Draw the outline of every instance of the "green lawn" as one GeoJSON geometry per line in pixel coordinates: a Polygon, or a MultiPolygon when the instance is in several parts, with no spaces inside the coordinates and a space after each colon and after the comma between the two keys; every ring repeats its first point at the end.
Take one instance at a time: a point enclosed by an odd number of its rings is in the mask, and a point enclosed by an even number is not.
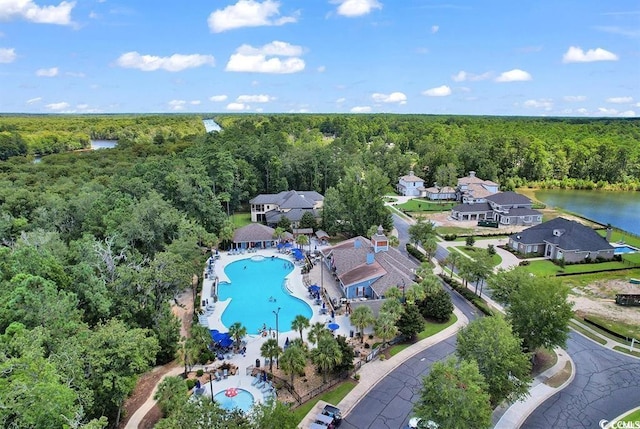
{"type": "MultiPolygon", "coordinates": [[[[629,338],[635,338],[640,348],[640,326],[633,324],[628,324],[623,322],[606,319],[602,317],[594,315],[589,314],[588,319],[592,320],[600,325],[605,327],[612,331],[622,335],[629,338]]],[[[613,338],[617,341],[624,342],[621,339],[613,338]]]]}
{"type": "MultiPolygon", "coordinates": [[[[456,249],[474,259],[475,252],[485,252],[486,254],[486,249],[482,248],[462,246],[456,246],[456,249]]],[[[495,254],[491,256],[491,261],[493,266],[499,265],[502,261],[501,255],[495,254]]]]}
{"type": "MultiPolygon", "coordinates": [[[[449,321],[442,323],[436,323],[427,321],[425,325],[425,329],[417,335],[417,341],[422,340],[438,333],[457,322],[457,318],[455,314],[451,314],[449,321]]],[[[392,346],[389,350],[390,355],[393,356],[408,347],[414,343],[404,343],[392,346]]]]}
{"type": "Polygon", "coordinates": [[[640,421],[640,409],[637,410],[624,416],[619,420],[617,421],[630,422],[636,422],[640,421]]]}
{"type": "Polygon", "coordinates": [[[354,381],[349,380],[342,383],[307,402],[291,412],[297,417],[299,422],[301,422],[311,409],[316,405],[319,400],[322,400],[328,403],[336,405],[357,385],[354,381]]]}
{"type": "Polygon", "coordinates": [[[463,235],[474,234],[475,230],[471,228],[467,228],[452,226],[439,226],[435,228],[437,234],[441,236],[454,234],[459,235],[463,235]]]}
{"type": "MultiPolygon", "coordinates": [[[[577,264],[567,265],[563,268],[555,264],[548,260],[537,260],[532,262],[523,268],[537,276],[554,276],[558,273],[562,272],[569,273],[588,273],[601,270],[614,269],[628,268],[629,266],[623,262],[614,261],[589,264],[577,264]]],[[[610,274],[606,273],[606,278],[610,278],[610,274]]]]}
{"type": "Polygon", "coordinates": [[[562,277],[562,282],[572,288],[575,287],[583,287],[598,281],[607,280],[627,280],[630,278],[640,278],[640,268],[638,269],[633,269],[621,271],[594,273],[590,273],[579,275],[562,277]]]}
{"type": "MultiPolygon", "coordinates": [[[[638,237],[617,229],[613,229],[611,237],[611,242],[623,242],[632,246],[640,248],[640,237],[638,237]]],[[[604,237],[606,236],[606,232],[605,228],[600,230],[597,230],[598,234],[604,237]]]]}
{"type": "Polygon", "coordinates": [[[418,199],[412,199],[403,204],[396,205],[397,208],[410,212],[437,212],[448,211],[458,203],[449,202],[441,203],[426,200],[418,199]]]}
{"type": "Polygon", "coordinates": [[[242,227],[251,223],[251,214],[249,213],[236,213],[231,216],[234,225],[238,228],[242,227]]]}

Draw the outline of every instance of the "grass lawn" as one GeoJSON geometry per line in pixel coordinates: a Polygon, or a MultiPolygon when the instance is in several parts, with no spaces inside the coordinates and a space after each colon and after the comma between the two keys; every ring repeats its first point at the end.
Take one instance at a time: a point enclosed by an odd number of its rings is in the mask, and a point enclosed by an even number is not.
{"type": "MultiPolygon", "coordinates": [[[[628,422],[636,422],[640,421],[640,409],[637,410],[624,416],[619,420],[617,421],[628,422]]],[[[611,427],[615,427],[615,424],[614,426],[611,427]]]]}
{"type": "MultiPolygon", "coordinates": [[[[614,261],[589,264],[577,264],[567,265],[563,268],[547,260],[539,260],[535,261],[531,261],[529,265],[524,267],[525,270],[532,273],[537,276],[555,276],[558,272],[573,273],[588,273],[593,271],[597,271],[609,269],[613,269],[628,268],[628,265],[623,262],[614,261]]],[[[611,274],[604,273],[607,274],[601,278],[610,278],[611,274]]]]}
{"type": "Polygon", "coordinates": [[[459,235],[467,235],[475,233],[474,229],[470,228],[466,228],[453,226],[439,226],[435,228],[436,233],[441,236],[446,235],[450,235],[454,234],[459,235]]]}
{"type": "Polygon", "coordinates": [[[634,269],[619,271],[594,273],[590,273],[572,276],[568,276],[562,277],[562,282],[572,288],[575,287],[584,287],[597,281],[610,280],[627,280],[630,278],[640,278],[640,268],[638,269],[634,269]]]}
{"type": "Polygon", "coordinates": [[[581,326],[574,322],[570,321],[569,324],[570,327],[580,333],[586,336],[596,342],[603,345],[606,344],[607,341],[596,335],[587,330],[582,328],[581,326]]]}
{"type": "Polygon", "coordinates": [[[309,401],[292,411],[293,414],[297,417],[299,422],[301,422],[311,409],[316,405],[319,400],[322,400],[331,404],[336,405],[356,386],[356,382],[352,381],[346,381],[340,384],[309,401]]]}
{"type": "MultiPolygon", "coordinates": [[[[442,323],[438,323],[427,321],[426,320],[425,329],[417,334],[417,341],[422,340],[438,333],[457,322],[457,318],[455,314],[451,314],[449,321],[442,323]]],[[[389,350],[390,356],[393,356],[406,348],[410,346],[415,343],[403,343],[392,346],[389,350]]]]}
{"type": "MultiPolygon", "coordinates": [[[[474,247],[460,246],[456,246],[456,249],[465,254],[473,258],[476,252],[485,252],[486,254],[486,249],[474,247]]],[[[493,266],[499,265],[502,261],[501,255],[495,254],[491,256],[491,261],[493,266]]]]}
{"type": "MultiPolygon", "coordinates": [[[[622,335],[629,338],[635,338],[637,342],[640,342],[640,326],[636,325],[628,324],[623,322],[610,320],[599,316],[589,314],[587,318],[607,328],[612,331],[622,335]]],[[[624,341],[620,339],[616,339],[616,341],[622,342],[624,341]]],[[[640,343],[638,346],[640,347],[640,343]]]]}
{"type": "Polygon", "coordinates": [[[231,217],[233,223],[237,228],[242,227],[251,223],[251,214],[249,213],[234,213],[231,217]]]}
{"type": "Polygon", "coordinates": [[[448,211],[458,203],[445,202],[447,203],[441,203],[425,200],[415,198],[410,200],[405,203],[397,205],[394,207],[411,212],[435,212],[448,211]]]}
{"type": "Polygon", "coordinates": [[[613,349],[617,351],[624,352],[622,353],[630,354],[636,357],[640,358],[640,352],[635,349],[635,347],[633,351],[630,351],[628,348],[620,346],[614,346],[613,349]]]}
{"type": "MultiPolygon", "coordinates": [[[[640,237],[638,237],[617,229],[612,230],[611,241],[614,242],[621,242],[621,241],[634,247],[640,248],[640,237]]],[[[606,230],[602,229],[597,231],[601,236],[606,237],[606,230]]]]}

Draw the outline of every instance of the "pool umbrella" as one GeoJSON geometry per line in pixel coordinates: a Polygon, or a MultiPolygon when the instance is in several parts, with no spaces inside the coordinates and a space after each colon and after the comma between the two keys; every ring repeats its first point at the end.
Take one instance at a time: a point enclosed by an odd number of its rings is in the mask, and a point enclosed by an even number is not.
{"type": "Polygon", "coordinates": [[[228,347],[232,345],[233,344],[233,340],[229,337],[226,337],[219,341],[218,344],[222,347],[228,347]]]}
{"type": "Polygon", "coordinates": [[[339,329],[340,326],[336,323],[331,323],[327,326],[329,330],[333,331],[339,329]]]}
{"type": "Polygon", "coordinates": [[[309,290],[312,292],[319,292],[320,290],[320,286],[314,284],[309,287],[309,290]]]}
{"type": "Polygon", "coordinates": [[[293,246],[290,242],[286,242],[284,245],[285,248],[291,248],[293,246]]]}
{"type": "Polygon", "coordinates": [[[229,337],[228,333],[221,333],[217,331],[216,332],[212,332],[212,334],[211,335],[214,342],[219,342],[224,339],[229,337]]]}

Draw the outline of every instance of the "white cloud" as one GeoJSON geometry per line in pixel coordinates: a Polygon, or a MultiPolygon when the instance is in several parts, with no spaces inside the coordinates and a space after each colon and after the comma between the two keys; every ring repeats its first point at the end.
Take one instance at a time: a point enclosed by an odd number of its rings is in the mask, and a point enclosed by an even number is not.
{"type": "Polygon", "coordinates": [[[215,63],[214,57],[210,55],[191,54],[187,55],[181,54],[174,54],[168,57],[163,57],[148,55],[141,55],[137,52],[133,51],[121,55],[117,60],[117,65],[124,68],[132,68],[144,71],[153,71],[161,69],[171,72],[176,72],[191,68],[202,66],[207,64],[213,66],[215,63]]]}
{"type": "Polygon", "coordinates": [[[486,72],[481,74],[477,74],[469,73],[465,71],[460,71],[456,74],[451,76],[452,80],[456,82],[471,81],[479,81],[486,80],[491,78],[491,72],[486,72]]]}
{"type": "Polygon", "coordinates": [[[13,62],[16,58],[17,56],[14,48],[0,48],[0,63],[9,63],[13,62]]]}
{"type": "Polygon", "coordinates": [[[37,98],[33,98],[26,101],[26,104],[34,104],[40,102],[42,99],[42,97],[35,97],[37,98]]]}
{"type": "Polygon", "coordinates": [[[338,14],[347,17],[355,17],[365,15],[369,13],[374,9],[382,9],[382,4],[376,0],[333,0],[332,3],[339,4],[337,11],[338,14]]]}
{"type": "Polygon", "coordinates": [[[376,93],[372,94],[372,99],[376,102],[389,103],[393,103],[406,104],[407,98],[405,94],[401,92],[394,92],[389,94],[376,93]]]}
{"type": "Polygon", "coordinates": [[[241,103],[266,103],[273,100],[273,98],[268,95],[260,94],[262,95],[241,95],[237,97],[236,102],[241,103]]]}
{"type": "Polygon", "coordinates": [[[601,48],[591,49],[585,52],[579,47],[571,46],[563,56],[563,63],[585,62],[606,61],[617,61],[618,57],[617,55],[601,48]]]}
{"type": "Polygon", "coordinates": [[[71,2],[63,1],[57,6],[50,5],[46,6],[39,6],[31,0],[0,0],[0,21],[9,21],[15,18],[22,19],[35,23],[49,24],[68,25],[72,24],[71,17],[71,12],[77,2],[71,2]]]}
{"type": "Polygon", "coordinates": [[[442,85],[442,86],[429,89],[422,92],[423,95],[433,97],[438,97],[447,96],[451,94],[452,92],[449,86],[445,85],[442,85]]]}
{"type": "Polygon", "coordinates": [[[340,104],[345,102],[346,100],[346,98],[344,97],[340,97],[342,98],[338,98],[335,102],[340,104]]]}
{"type": "Polygon", "coordinates": [[[532,80],[532,76],[528,72],[518,69],[514,69],[509,71],[501,73],[495,80],[497,82],[507,82],[524,81],[528,81],[532,80]]]}
{"type": "Polygon", "coordinates": [[[433,25],[431,28],[431,33],[434,34],[438,32],[439,30],[439,26],[437,25],[433,25]]]}
{"type": "Polygon", "coordinates": [[[213,102],[222,102],[227,100],[227,95],[215,95],[210,97],[209,96],[209,100],[213,102]]]}
{"type": "Polygon", "coordinates": [[[598,107],[598,114],[601,116],[606,116],[629,117],[635,117],[636,115],[635,111],[631,110],[623,111],[619,111],[616,109],[600,107],[599,109],[598,107]]]}
{"type": "Polygon", "coordinates": [[[201,101],[199,100],[193,100],[189,102],[189,104],[194,105],[200,105],[201,103],[201,101]]]}
{"type": "Polygon", "coordinates": [[[303,52],[303,48],[297,45],[293,45],[286,42],[278,41],[274,41],[258,48],[252,47],[251,45],[245,44],[241,45],[236,51],[236,53],[247,55],[283,56],[292,57],[301,56],[303,52]]]}
{"type": "Polygon", "coordinates": [[[169,105],[172,110],[177,111],[184,110],[186,104],[186,100],[175,100],[175,99],[168,102],[169,105]]]}
{"type": "Polygon", "coordinates": [[[234,5],[230,5],[223,9],[212,12],[208,19],[208,24],[211,32],[218,33],[237,28],[247,27],[270,26],[277,26],[295,22],[297,21],[297,14],[290,16],[279,17],[279,12],[280,2],[269,0],[262,2],[251,0],[240,0],[234,5]]]}
{"type": "Polygon", "coordinates": [[[36,75],[42,77],[53,77],[57,76],[59,71],[57,67],[51,67],[53,68],[45,69],[39,69],[36,71],[36,75]]]}
{"type": "Polygon", "coordinates": [[[633,98],[628,96],[626,97],[611,97],[606,99],[606,102],[610,103],[623,104],[628,104],[633,102],[633,98]]]}
{"type": "Polygon", "coordinates": [[[55,103],[47,104],[45,107],[50,110],[56,111],[60,111],[68,109],[70,106],[70,104],[66,102],[57,102],[59,103],[55,103]]]}
{"type": "Polygon", "coordinates": [[[635,117],[637,116],[635,111],[631,110],[627,110],[629,111],[620,112],[619,116],[624,117],[635,117]]]}
{"type": "Polygon", "coordinates": [[[523,105],[528,108],[545,109],[543,110],[549,111],[553,109],[553,101],[550,99],[539,99],[537,100],[531,99],[524,102],[523,105]]]}
{"type": "Polygon", "coordinates": [[[249,106],[243,103],[233,102],[229,103],[226,107],[227,110],[236,111],[241,111],[250,109],[250,106],[249,106]]]}
{"type": "Polygon", "coordinates": [[[326,66],[319,66],[317,69],[318,72],[320,73],[324,73],[326,70],[326,66]]]}
{"type": "Polygon", "coordinates": [[[227,71],[284,74],[300,72],[305,69],[305,62],[297,56],[302,54],[302,47],[279,41],[275,41],[258,48],[255,48],[249,45],[243,45],[238,48],[235,53],[231,55],[225,69],[227,71]],[[282,59],[278,56],[289,57],[282,59]]]}
{"type": "Polygon", "coordinates": [[[351,113],[367,113],[371,112],[371,107],[369,106],[356,106],[350,109],[351,113]]]}
{"type": "Polygon", "coordinates": [[[587,97],[585,96],[579,95],[581,96],[564,96],[563,99],[564,101],[569,102],[582,102],[587,100],[587,97]]]}

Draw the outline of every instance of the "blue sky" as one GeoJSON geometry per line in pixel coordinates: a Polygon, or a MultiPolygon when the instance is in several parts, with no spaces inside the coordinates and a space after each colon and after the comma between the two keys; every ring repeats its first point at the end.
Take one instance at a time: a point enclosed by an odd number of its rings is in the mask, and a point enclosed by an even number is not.
{"type": "Polygon", "coordinates": [[[640,112],[640,0],[540,0],[536,1],[498,0],[190,0],[186,1],[118,0],[0,0],[0,112],[65,113],[229,112],[398,113],[599,117],[636,117],[640,112]]]}

